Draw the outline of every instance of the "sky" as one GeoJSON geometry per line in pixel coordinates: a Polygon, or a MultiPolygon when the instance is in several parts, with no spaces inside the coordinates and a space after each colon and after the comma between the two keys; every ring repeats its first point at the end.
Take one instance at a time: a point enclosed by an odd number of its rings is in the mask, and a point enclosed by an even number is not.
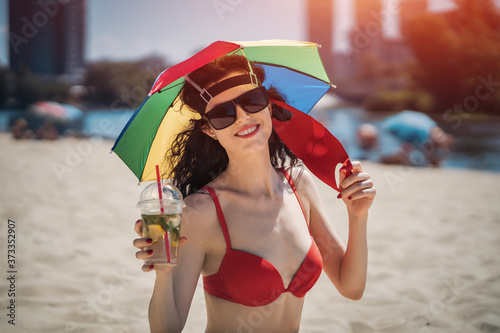
{"type": "MultiPolygon", "coordinates": [[[[103,60],[135,60],[153,54],[165,57],[168,63],[175,63],[183,60],[202,48],[217,40],[237,41],[242,40],[279,39],[307,40],[306,25],[306,0],[87,0],[86,60],[90,61],[103,60]]],[[[335,10],[344,14],[337,18],[334,23],[336,33],[335,37],[337,49],[345,49],[347,41],[347,33],[352,23],[352,1],[336,1],[335,10]]],[[[9,41],[8,42],[7,0],[0,0],[0,65],[7,65],[9,41]]],[[[429,0],[430,10],[437,11],[449,9],[453,6],[452,0],[429,0]]],[[[396,15],[391,15],[391,19],[387,20],[384,28],[387,35],[397,35],[397,22],[396,15]]],[[[382,0],[386,3],[393,0],[382,0]]],[[[495,1],[500,5],[500,0],[495,1]]]]}

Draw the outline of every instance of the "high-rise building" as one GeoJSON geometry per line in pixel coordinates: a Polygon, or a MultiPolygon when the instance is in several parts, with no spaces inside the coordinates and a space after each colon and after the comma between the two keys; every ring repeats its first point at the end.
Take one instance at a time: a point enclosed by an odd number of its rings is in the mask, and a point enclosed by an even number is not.
{"type": "Polygon", "coordinates": [[[383,41],[380,56],[381,59],[389,63],[403,63],[413,58],[413,54],[409,46],[404,37],[404,31],[409,24],[412,24],[411,20],[416,16],[426,13],[428,1],[426,0],[399,0],[398,9],[399,27],[398,25],[399,33],[398,31],[399,38],[386,39],[383,41]]]}
{"type": "Polygon", "coordinates": [[[400,29],[402,33],[405,29],[406,25],[411,23],[411,19],[419,15],[427,12],[428,0],[400,0],[399,11],[400,29]]]}
{"type": "Polygon", "coordinates": [[[355,0],[355,25],[365,30],[367,24],[369,24],[374,21],[378,23],[380,20],[380,16],[382,9],[382,4],[381,0],[355,0]]]}
{"type": "Polygon", "coordinates": [[[358,53],[362,51],[369,51],[375,54],[380,53],[380,42],[384,36],[384,31],[381,14],[382,14],[382,0],[355,0],[355,17],[354,28],[351,33],[351,47],[358,53]]]}
{"type": "Polygon", "coordinates": [[[307,7],[308,31],[308,41],[315,42],[321,45],[320,52],[323,62],[328,71],[331,63],[331,59],[333,51],[333,10],[334,0],[307,0],[307,7]]]}
{"type": "Polygon", "coordinates": [[[9,40],[10,66],[14,71],[24,66],[34,73],[50,78],[64,75],[71,81],[83,69],[84,63],[85,27],[86,0],[9,0],[9,40]]]}

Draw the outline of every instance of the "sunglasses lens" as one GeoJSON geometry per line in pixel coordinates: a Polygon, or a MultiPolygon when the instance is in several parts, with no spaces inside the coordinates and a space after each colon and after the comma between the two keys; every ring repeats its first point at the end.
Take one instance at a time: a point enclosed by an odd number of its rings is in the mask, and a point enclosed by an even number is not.
{"type": "Polygon", "coordinates": [[[212,126],[217,130],[225,128],[229,126],[234,122],[235,118],[235,114],[236,110],[234,105],[231,101],[220,105],[208,112],[206,116],[209,120],[212,126]]]}
{"type": "Polygon", "coordinates": [[[234,103],[237,102],[243,110],[249,113],[255,113],[264,109],[269,103],[267,92],[265,87],[260,87],[249,91],[232,101],[227,102],[217,106],[211,110],[206,114],[206,118],[210,121],[212,127],[218,130],[223,129],[231,125],[236,120],[236,107],[234,103]]]}
{"type": "Polygon", "coordinates": [[[238,101],[240,106],[247,112],[251,113],[255,113],[260,111],[264,109],[269,103],[267,92],[264,87],[259,87],[248,92],[239,97],[238,101]]]}

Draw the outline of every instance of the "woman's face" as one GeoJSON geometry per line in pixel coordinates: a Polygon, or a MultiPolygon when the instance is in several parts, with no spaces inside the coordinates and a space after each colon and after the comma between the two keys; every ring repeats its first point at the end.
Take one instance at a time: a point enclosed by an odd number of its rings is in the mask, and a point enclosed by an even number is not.
{"type": "MultiPolygon", "coordinates": [[[[268,146],[268,140],[272,132],[271,109],[269,105],[261,111],[254,113],[245,112],[238,104],[236,107],[236,118],[233,124],[223,129],[219,130],[214,129],[210,124],[204,126],[202,131],[214,139],[217,139],[227,152],[244,153],[248,153],[262,149],[268,146]]],[[[219,94],[212,98],[205,108],[205,112],[212,110],[215,106],[232,100],[251,90],[257,88],[251,84],[245,84],[231,88],[219,94]]],[[[221,81],[237,75],[241,75],[241,73],[233,73],[219,80],[221,81]]]]}

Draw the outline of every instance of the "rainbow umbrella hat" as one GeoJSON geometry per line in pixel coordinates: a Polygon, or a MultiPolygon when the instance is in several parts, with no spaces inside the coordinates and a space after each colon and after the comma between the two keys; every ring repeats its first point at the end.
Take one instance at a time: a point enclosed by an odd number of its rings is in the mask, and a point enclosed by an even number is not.
{"type": "MultiPolygon", "coordinates": [[[[346,168],[350,166],[347,155],[342,147],[324,127],[306,115],[328,90],[333,86],[326,73],[318,52],[318,44],[306,42],[279,40],[266,40],[247,42],[234,42],[216,41],[190,58],[165,70],[159,75],[145,100],[132,116],[117,139],[112,149],[134,173],[140,181],[156,180],[155,165],[163,165],[162,161],[176,135],[185,128],[191,118],[198,116],[193,112],[183,111],[178,96],[185,82],[183,76],[222,56],[236,54],[244,55],[250,61],[264,68],[266,78],[262,85],[267,87],[274,86],[286,99],[286,104],[280,104],[293,113],[297,121],[292,120],[286,123],[275,124],[275,130],[288,147],[316,174],[307,162],[307,155],[315,156],[314,159],[328,157],[327,160],[315,161],[315,164],[340,162],[346,168]],[[305,135],[301,140],[291,140],[297,136],[297,131],[305,135]],[[299,117],[302,123],[306,118],[310,124],[304,127],[299,124],[299,117]],[[321,149],[313,153],[319,141],[321,149]]],[[[166,174],[170,170],[163,170],[166,174]]]]}

